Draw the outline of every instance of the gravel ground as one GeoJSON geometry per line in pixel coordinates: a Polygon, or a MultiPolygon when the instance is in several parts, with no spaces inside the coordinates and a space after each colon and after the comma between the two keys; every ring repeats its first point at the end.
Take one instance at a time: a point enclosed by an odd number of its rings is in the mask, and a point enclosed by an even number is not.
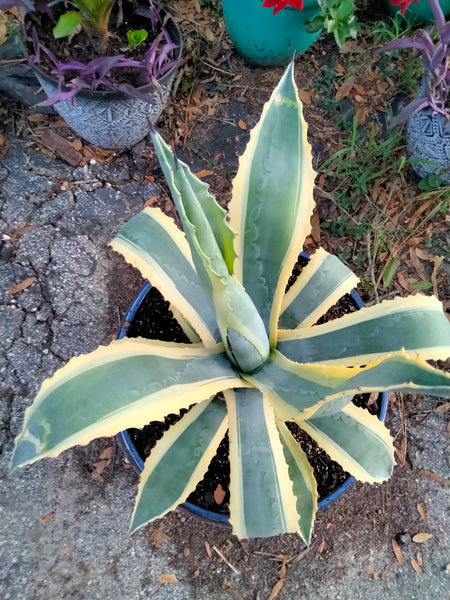
{"type": "MultiPolygon", "coordinates": [[[[42,461],[11,476],[7,473],[14,437],[19,432],[25,411],[42,381],[72,356],[90,351],[113,339],[125,307],[139,289],[140,281],[131,268],[126,267],[105,247],[119,226],[159,191],[155,183],[134,183],[126,165],[113,163],[107,171],[100,163],[76,169],[13,141],[11,150],[0,164],[0,225],[2,240],[0,255],[0,412],[1,472],[0,597],[6,600],[44,600],[60,598],[149,600],[220,599],[266,600],[279,579],[280,555],[291,556],[278,600],[305,598],[309,600],[379,598],[420,600],[448,598],[448,484],[449,477],[445,415],[434,411],[439,402],[435,399],[406,401],[410,469],[397,467],[391,480],[381,486],[355,485],[345,496],[318,516],[314,539],[308,552],[298,538],[288,535],[262,541],[238,542],[227,529],[205,524],[176,513],[129,537],[128,527],[138,480],[112,440],[104,439],[67,451],[56,459],[42,461]],[[98,478],[91,467],[106,448],[113,448],[113,461],[98,478]],[[410,538],[420,531],[434,534],[426,544],[415,544],[410,538]],[[392,537],[398,541],[403,554],[403,565],[396,562],[392,549],[392,537]],[[8,295],[13,286],[32,277],[36,279],[27,289],[8,295]],[[410,558],[423,561],[422,574],[413,569],[410,558]],[[226,556],[238,573],[221,560],[213,546],[226,556]],[[174,583],[161,583],[161,574],[170,574],[174,583]],[[417,509],[418,502],[429,516],[423,521],[417,509]],[[118,280],[128,284],[119,293],[115,287],[118,280]],[[435,477],[421,473],[420,468],[434,473],[435,477]]],[[[398,413],[391,411],[390,424],[394,436],[400,429],[398,413]]]]}

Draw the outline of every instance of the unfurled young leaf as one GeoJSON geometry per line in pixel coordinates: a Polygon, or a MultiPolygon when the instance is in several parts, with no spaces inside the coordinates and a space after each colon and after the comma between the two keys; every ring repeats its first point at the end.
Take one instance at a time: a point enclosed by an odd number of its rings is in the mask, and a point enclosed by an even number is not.
{"type": "Polygon", "coordinates": [[[55,38],[60,38],[65,37],[71,35],[75,32],[77,28],[84,20],[83,16],[79,13],[73,12],[62,14],[53,30],[53,34],[55,38]]]}

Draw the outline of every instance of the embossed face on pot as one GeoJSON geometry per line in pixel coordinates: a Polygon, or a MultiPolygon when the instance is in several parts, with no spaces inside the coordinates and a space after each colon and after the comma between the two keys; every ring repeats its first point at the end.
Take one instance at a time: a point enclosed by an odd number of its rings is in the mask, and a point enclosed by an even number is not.
{"type": "Polygon", "coordinates": [[[72,360],[41,387],[18,438],[12,464],[14,468],[60,452],[73,445],[133,427],[140,427],[183,409],[191,408],[158,442],[145,463],[132,522],[133,530],[173,509],[187,497],[201,479],[224,436],[228,430],[230,471],[230,522],[235,533],[242,538],[265,537],[296,530],[309,543],[317,505],[317,491],[313,471],[286,424],[294,421],[352,475],[364,482],[382,481],[390,475],[394,463],[392,438],[381,421],[350,402],[356,391],[398,390],[450,396],[450,377],[424,362],[450,354],[450,327],[437,298],[419,296],[387,301],[317,326],[317,320],[358,282],[356,277],[335,257],[319,249],[286,294],[286,286],[310,228],[315,174],[311,165],[311,154],[291,63],[268,102],[240,161],[227,216],[207,189],[174,154],[158,133],[152,132],[153,143],[179,215],[183,231],[158,208],[146,208],[122,227],[111,245],[162,292],[191,343],[185,344],[142,339],[123,339],[72,360]]]}

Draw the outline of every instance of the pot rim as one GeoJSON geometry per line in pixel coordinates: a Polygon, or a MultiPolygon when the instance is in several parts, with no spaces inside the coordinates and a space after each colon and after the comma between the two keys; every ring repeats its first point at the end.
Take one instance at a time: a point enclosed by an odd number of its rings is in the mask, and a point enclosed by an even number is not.
{"type": "MultiPolygon", "coordinates": [[[[181,511],[205,521],[212,522],[223,525],[229,525],[229,516],[209,511],[191,503],[186,501],[178,506],[181,511]]],[[[138,453],[127,430],[117,433],[118,440],[130,463],[136,472],[142,472],[144,468],[144,462],[138,453]]],[[[130,323],[134,317],[139,307],[152,286],[149,281],[141,290],[132,303],[122,323],[117,339],[122,339],[126,336],[128,329],[130,323]]],[[[343,484],[322,500],[318,502],[317,508],[320,510],[325,508],[341,496],[352,486],[355,481],[354,476],[349,476],[343,484]]],[[[378,416],[379,421],[384,422],[385,420],[388,406],[388,392],[381,392],[380,412],[378,416]]],[[[350,294],[358,309],[364,308],[366,306],[357,292],[353,289],[350,294]]],[[[307,259],[310,258],[309,254],[301,251],[300,256],[307,259]]]]}
{"type": "MultiPolygon", "coordinates": [[[[157,80],[161,87],[165,86],[171,79],[179,66],[183,49],[183,40],[181,32],[171,13],[160,3],[161,8],[169,17],[167,24],[171,40],[178,46],[174,60],[175,64],[161,77],[157,80]]],[[[109,101],[120,100],[129,97],[125,92],[120,91],[102,90],[82,89],[73,97],[95,98],[95,100],[103,99],[109,101]]],[[[45,81],[49,83],[55,84],[56,79],[37,65],[31,65],[34,71],[45,81]]],[[[155,87],[150,83],[140,86],[135,89],[144,94],[155,90],[155,87]]],[[[138,15],[148,19],[147,14],[144,14],[149,11],[143,6],[138,6],[135,12],[140,11],[138,15]]],[[[28,59],[28,54],[25,43],[24,46],[25,55],[28,59]]],[[[62,90],[69,90],[68,86],[62,86],[62,90]]],[[[23,36],[26,37],[25,30],[23,30],[23,36]]]]}

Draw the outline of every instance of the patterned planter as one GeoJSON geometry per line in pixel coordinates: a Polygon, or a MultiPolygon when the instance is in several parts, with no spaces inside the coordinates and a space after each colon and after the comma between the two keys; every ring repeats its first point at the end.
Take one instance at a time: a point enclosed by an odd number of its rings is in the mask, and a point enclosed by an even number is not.
{"type": "MultiPolygon", "coordinates": [[[[143,139],[148,133],[148,125],[147,116],[153,123],[157,120],[165,105],[177,67],[175,66],[158,80],[162,90],[162,99],[151,84],[138,88],[140,92],[148,95],[149,99],[148,103],[129,96],[121,92],[90,90],[82,90],[75,96],[74,101],[61,101],[53,105],[55,109],[75,132],[89,142],[101,148],[112,149],[131,147],[143,139]]],[[[47,96],[50,97],[57,89],[57,81],[45,73],[38,67],[34,67],[35,74],[47,96]]],[[[169,18],[166,27],[172,40],[178,46],[176,60],[180,58],[182,50],[182,39],[180,31],[173,20],[169,18]]]]}
{"type": "MultiPolygon", "coordinates": [[[[411,165],[415,172],[422,178],[432,175],[439,175],[445,184],[450,185],[450,123],[446,123],[444,117],[438,114],[433,115],[431,109],[425,109],[414,114],[408,119],[407,130],[407,148],[411,161],[411,165]]],[[[423,80],[418,92],[417,96],[422,95],[427,85],[426,80],[423,80]]]]}
{"type": "Polygon", "coordinates": [[[230,36],[238,51],[252,63],[264,66],[277,66],[286,64],[291,60],[294,53],[301,54],[312,45],[319,35],[320,31],[312,34],[305,31],[304,26],[305,22],[322,13],[316,0],[305,0],[302,11],[288,7],[273,15],[272,8],[262,8],[262,0],[223,0],[222,5],[225,22],[230,36]]]}

